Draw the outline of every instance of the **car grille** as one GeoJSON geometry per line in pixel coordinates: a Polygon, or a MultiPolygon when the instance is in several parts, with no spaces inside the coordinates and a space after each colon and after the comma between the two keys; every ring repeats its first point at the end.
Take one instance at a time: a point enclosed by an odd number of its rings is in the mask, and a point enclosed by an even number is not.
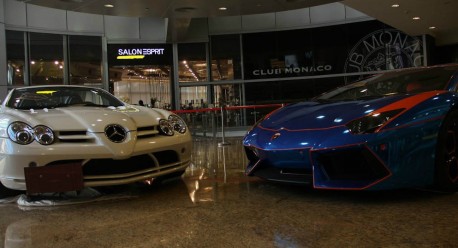
{"type": "MultiPolygon", "coordinates": [[[[72,131],[60,131],[56,132],[56,135],[59,143],[94,143],[95,141],[95,137],[91,135],[92,134],[86,131],[88,130],[76,130],[72,131]]],[[[145,139],[157,136],[159,134],[158,127],[159,126],[147,126],[143,127],[138,127],[137,130],[137,138],[140,139],[145,139]]]]}
{"type": "Polygon", "coordinates": [[[121,174],[145,170],[156,167],[160,167],[170,165],[179,164],[179,158],[175,151],[163,151],[151,154],[147,154],[136,156],[131,157],[127,159],[120,160],[108,159],[93,159],[84,164],[83,169],[83,176],[93,176],[106,175],[121,174]]]}
{"type": "Polygon", "coordinates": [[[57,132],[57,136],[59,144],[60,143],[91,143],[95,142],[95,137],[88,135],[87,131],[85,130],[81,130],[77,131],[61,131],[57,132]]]}
{"type": "Polygon", "coordinates": [[[135,156],[125,159],[120,160],[110,159],[92,159],[84,163],[84,160],[60,160],[49,163],[45,166],[60,166],[71,163],[85,164],[82,167],[84,177],[95,178],[87,180],[103,180],[105,177],[110,178],[114,176],[117,178],[129,177],[129,174],[143,174],[147,171],[157,171],[168,170],[182,166],[177,153],[171,150],[167,150],[150,154],[146,154],[135,156]]]}
{"type": "Polygon", "coordinates": [[[312,158],[314,162],[314,172],[315,186],[319,187],[332,188],[364,189],[390,176],[391,172],[387,168],[365,145],[356,145],[339,149],[341,150],[327,149],[312,152],[312,158]]]}

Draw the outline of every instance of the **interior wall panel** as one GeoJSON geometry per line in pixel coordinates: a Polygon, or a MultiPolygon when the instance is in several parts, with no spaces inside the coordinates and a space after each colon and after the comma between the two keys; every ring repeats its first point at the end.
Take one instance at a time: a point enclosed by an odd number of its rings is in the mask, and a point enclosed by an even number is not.
{"type": "Polygon", "coordinates": [[[253,31],[257,31],[269,29],[274,29],[275,27],[275,13],[267,13],[265,14],[246,15],[242,16],[242,29],[244,32],[253,31]]]}
{"type": "Polygon", "coordinates": [[[6,44],[5,29],[5,25],[2,23],[0,23],[0,68],[6,68],[1,70],[0,71],[0,82],[0,99],[2,99],[6,96],[8,91],[7,84],[7,72],[6,67],[7,69],[6,56],[6,44]]]}
{"type": "Polygon", "coordinates": [[[5,24],[13,26],[25,27],[27,26],[26,5],[25,3],[16,1],[14,0],[5,0],[4,8],[5,18],[5,24]]]}
{"type": "Polygon", "coordinates": [[[67,25],[68,31],[72,32],[87,33],[95,33],[103,35],[104,29],[104,21],[102,15],[90,14],[85,13],[68,11],[67,14],[67,25]]]}
{"type": "Polygon", "coordinates": [[[37,28],[46,30],[61,31],[66,31],[67,29],[66,11],[64,10],[43,7],[31,4],[27,4],[27,26],[31,28],[37,28]]]}
{"type": "Polygon", "coordinates": [[[345,7],[343,4],[339,3],[330,3],[332,4],[328,4],[317,6],[311,7],[310,10],[310,19],[312,24],[331,23],[345,20],[345,7]]]}
{"type": "Polygon", "coordinates": [[[236,33],[241,31],[242,27],[242,21],[241,16],[225,16],[223,17],[212,17],[208,18],[208,22],[209,32],[211,34],[218,34],[222,33],[226,34],[231,33],[236,33]]]}
{"type": "Polygon", "coordinates": [[[0,23],[4,23],[5,21],[4,12],[5,14],[4,7],[4,0],[0,0],[0,23]]]}
{"type": "Polygon", "coordinates": [[[279,12],[276,13],[276,27],[279,28],[304,27],[303,26],[311,24],[310,23],[310,15],[309,13],[310,9],[308,8],[304,8],[302,9],[279,12]]]}
{"type": "Polygon", "coordinates": [[[104,16],[105,34],[109,40],[131,40],[140,39],[140,35],[139,18],[133,17],[109,16],[104,16]]]}
{"type": "Polygon", "coordinates": [[[167,33],[167,19],[161,18],[141,18],[139,19],[140,31],[140,39],[145,40],[153,41],[164,42],[166,41],[167,33]]]}

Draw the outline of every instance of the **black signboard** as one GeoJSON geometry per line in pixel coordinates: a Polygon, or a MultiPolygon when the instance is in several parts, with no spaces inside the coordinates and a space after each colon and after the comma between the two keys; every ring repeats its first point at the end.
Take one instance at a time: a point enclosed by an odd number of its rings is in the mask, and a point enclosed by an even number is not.
{"type": "Polygon", "coordinates": [[[404,68],[423,65],[423,51],[421,38],[410,36],[404,33],[378,21],[361,22],[306,29],[274,32],[243,34],[243,42],[245,79],[257,79],[314,76],[348,73],[356,73],[404,68]]]}
{"type": "Polygon", "coordinates": [[[172,45],[168,44],[108,44],[107,50],[108,58],[108,62],[110,66],[124,66],[147,65],[171,65],[173,61],[172,50],[172,45]]]}

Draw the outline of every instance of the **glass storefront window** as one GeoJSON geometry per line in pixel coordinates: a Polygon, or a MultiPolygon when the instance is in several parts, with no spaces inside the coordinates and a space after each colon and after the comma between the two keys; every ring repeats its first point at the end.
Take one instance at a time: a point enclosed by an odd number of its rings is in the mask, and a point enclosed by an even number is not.
{"type": "Polygon", "coordinates": [[[209,107],[207,99],[207,86],[197,86],[193,87],[180,87],[180,94],[181,104],[180,108],[183,109],[187,110],[194,109],[205,108],[209,107]]]}
{"type": "Polygon", "coordinates": [[[60,84],[64,84],[64,76],[63,35],[39,33],[29,33],[30,47],[30,75],[31,85],[60,84]]]}
{"type": "Polygon", "coordinates": [[[240,35],[220,35],[211,37],[211,80],[214,81],[241,79],[241,66],[240,35]]]}
{"type": "Polygon", "coordinates": [[[24,32],[7,30],[5,33],[6,37],[7,59],[7,75],[8,85],[25,85],[24,75],[25,71],[24,72],[25,60],[25,51],[24,32]]]}
{"type": "Polygon", "coordinates": [[[196,82],[207,81],[207,69],[206,48],[205,43],[191,43],[187,44],[178,44],[178,58],[179,62],[178,65],[179,83],[196,82]]]}
{"type": "Polygon", "coordinates": [[[169,78],[170,66],[116,66],[109,69],[110,79],[113,85],[113,93],[122,100],[127,103],[141,105],[141,101],[145,106],[166,109],[171,109],[171,99],[172,95],[170,87],[170,76],[169,78]]]}
{"type": "Polygon", "coordinates": [[[68,36],[69,60],[70,84],[89,85],[102,85],[102,41],[101,37],[93,36],[80,36],[72,35],[68,36]]]}
{"type": "Polygon", "coordinates": [[[325,92],[345,84],[343,77],[332,77],[330,78],[300,79],[295,80],[263,82],[249,83],[245,84],[246,105],[253,105],[277,103],[288,103],[302,101],[306,100],[325,92]]]}
{"type": "Polygon", "coordinates": [[[242,97],[241,90],[241,85],[239,84],[230,84],[226,85],[215,85],[213,91],[214,89],[214,99],[215,107],[228,106],[240,106],[242,97]]]}
{"type": "Polygon", "coordinates": [[[107,49],[107,54],[109,66],[109,90],[116,96],[120,98],[126,103],[135,104],[158,108],[168,109],[172,109],[172,89],[171,84],[173,76],[172,71],[172,46],[168,44],[108,44],[107,49]]]}

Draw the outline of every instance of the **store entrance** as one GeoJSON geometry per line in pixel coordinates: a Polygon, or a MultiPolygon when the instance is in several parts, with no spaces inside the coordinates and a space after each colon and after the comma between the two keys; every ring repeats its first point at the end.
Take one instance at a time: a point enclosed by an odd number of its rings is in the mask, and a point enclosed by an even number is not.
{"type": "Polygon", "coordinates": [[[170,66],[118,66],[110,67],[110,89],[114,95],[121,99],[126,103],[139,105],[140,104],[151,107],[167,109],[171,109],[172,104],[171,81],[170,73],[171,69],[170,66]]]}

